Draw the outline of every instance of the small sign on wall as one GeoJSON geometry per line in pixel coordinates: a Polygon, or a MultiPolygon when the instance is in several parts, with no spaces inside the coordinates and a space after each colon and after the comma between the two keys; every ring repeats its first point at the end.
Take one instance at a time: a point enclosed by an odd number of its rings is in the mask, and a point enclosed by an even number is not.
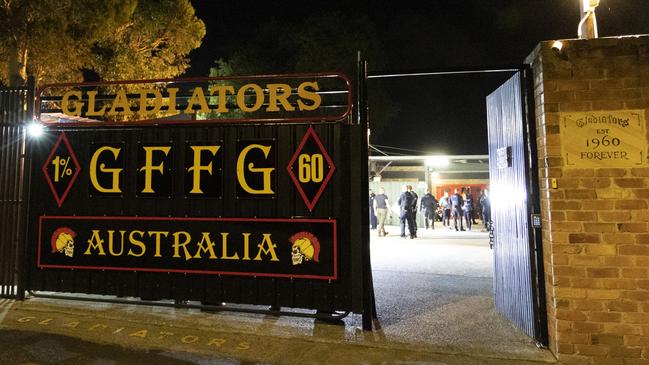
{"type": "Polygon", "coordinates": [[[644,110],[623,110],[619,111],[597,111],[573,113],[561,113],[561,144],[565,167],[570,168],[588,168],[611,167],[622,168],[643,166],[647,164],[647,141],[645,129],[645,119],[644,110]]]}

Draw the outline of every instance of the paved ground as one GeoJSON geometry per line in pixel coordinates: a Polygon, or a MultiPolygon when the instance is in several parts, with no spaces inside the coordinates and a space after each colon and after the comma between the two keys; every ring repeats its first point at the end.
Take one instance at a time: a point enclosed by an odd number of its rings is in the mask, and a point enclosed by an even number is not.
{"type": "Polygon", "coordinates": [[[307,318],[283,317],[244,314],[231,312],[208,313],[193,309],[91,303],[63,300],[32,299],[21,303],[10,301],[0,302],[0,364],[374,364],[494,364],[538,364],[556,362],[548,351],[538,349],[533,342],[494,312],[491,296],[491,254],[485,234],[474,232],[420,231],[418,240],[404,240],[395,235],[380,239],[372,237],[372,258],[378,310],[382,329],[372,332],[360,331],[360,317],[353,315],[347,318],[344,326],[319,323],[307,318]]]}

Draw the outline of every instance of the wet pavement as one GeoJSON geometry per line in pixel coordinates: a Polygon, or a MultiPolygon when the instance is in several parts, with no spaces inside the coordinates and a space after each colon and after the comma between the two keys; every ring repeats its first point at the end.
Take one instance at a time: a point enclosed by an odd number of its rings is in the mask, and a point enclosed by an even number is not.
{"type": "Polygon", "coordinates": [[[381,329],[371,332],[360,330],[361,316],[351,315],[344,320],[344,325],[327,324],[308,318],[227,312],[203,312],[197,309],[85,302],[68,300],[35,298],[22,302],[0,301],[0,364],[361,364],[506,364],[542,364],[556,362],[549,351],[538,349],[533,341],[494,312],[492,298],[491,255],[486,234],[477,232],[453,232],[439,229],[435,231],[420,230],[418,239],[402,239],[397,235],[377,238],[372,230],[372,260],[378,311],[381,329]]]}

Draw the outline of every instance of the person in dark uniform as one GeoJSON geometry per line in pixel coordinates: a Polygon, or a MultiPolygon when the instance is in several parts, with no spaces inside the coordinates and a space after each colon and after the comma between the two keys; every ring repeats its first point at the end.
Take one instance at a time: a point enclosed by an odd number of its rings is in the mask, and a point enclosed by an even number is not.
{"type": "Polygon", "coordinates": [[[414,238],[414,230],[411,225],[412,219],[411,221],[410,217],[412,213],[411,207],[414,200],[414,196],[409,192],[405,184],[402,188],[402,192],[397,202],[400,208],[400,213],[399,217],[400,219],[401,237],[404,238],[406,237],[405,231],[406,223],[408,226],[409,233],[411,238],[414,238]]]}
{"type": "Polygon", "coordinates": [[[459,217],[461,231],[465,231],[463,224],[463,211],[462,213],[463,200],[456,187],[453,195],[449,198],[451,205],[451,215],[453,216],[454,226],[455,230],[458,231],[458,226],[457,222],[459,217]]]}
{"type": "Polygon", "coordinates": [[[374,208],[374,201],[375,195],[371,189],[369,191],[369,205],[370,225],[370,229],[375,230],[373,229],[377,229],[378,220],[377,219],[374,208]]]}
{"type": "Polygon", "coordinates": [[[451,207],[449,199],[449,194],[447,190],[444,193],[443,197],[440,198],[439,203],[442,209],[442,218],[443,226],[449,227],[450,229],[450,213],[451,207]]]}
{"type": "Polygon", "coordinates": [[[420,211],[423,211],[424,218],[425,224],[425,228],[428,229],[429,227],[429,218],[431,221],[431,226],[434,230],[435,220],[435,216],[438,205],[438,202],[435,197],[431,194],[430,190],[422,197],[420,207],[420,211]]]}
{"type": "Polygon", "coordinates": [[[410,229],[411,234],[411,238],[416,238],[417,236],[417,218],[418,196],[414,190],[413,189],[411,185],[407,185],[407,189],[413,197],[413,201],[411,202],[410,209],[411,212],[410,217],[410,227],[412,227],[411,231],[410,229]]]}
{"type": "Polygon", "coordinates": [[[464,194],[463,203],[462,209],[464,214],[464,218],[467,225],[467,230],[471,231],[473,220],[473,200],[470,189],[467,189],[464,194]]]}
{"type": "Polygon", "coordinates": [[[480,197],[480,203],[482,207],[482,213],[484,228],[485,231],[489,230],[489,229],[491,222],[491,218],[490,201],[488,189],[485,188],[482,192],[482,194],[480,197]]]}

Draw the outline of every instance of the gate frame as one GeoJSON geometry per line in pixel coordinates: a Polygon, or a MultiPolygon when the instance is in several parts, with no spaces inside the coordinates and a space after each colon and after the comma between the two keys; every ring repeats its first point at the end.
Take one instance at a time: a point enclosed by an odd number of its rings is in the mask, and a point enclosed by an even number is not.
{"type": "Polygon", "coordinates": [[[532,284],[536,300],[533,311],[536,332],[534,338],[538,347],[546,348],[549,344],[546,299],[546,295],[541,226],[534,227],[531,223],[533,215],[540,214],[539,176],[538,157],[536,139],[536,123],[534,89],[534,77],[532,68],[530,64],[507,65],[491,66],[476,68],[439,68],[422,70],[385,72],[379,73],[369,73],[366,79],[374,79],[423,76],[463,75],[472,74],[497,73],[520,73],[521,81],[519,86],[523,108],[522,113],[524,120],[523,130],[524,134],[525,152],[528,182],[527,187],[527,204],[529,223],[528,227],[529,233],[530,263],[532,284]]]}

